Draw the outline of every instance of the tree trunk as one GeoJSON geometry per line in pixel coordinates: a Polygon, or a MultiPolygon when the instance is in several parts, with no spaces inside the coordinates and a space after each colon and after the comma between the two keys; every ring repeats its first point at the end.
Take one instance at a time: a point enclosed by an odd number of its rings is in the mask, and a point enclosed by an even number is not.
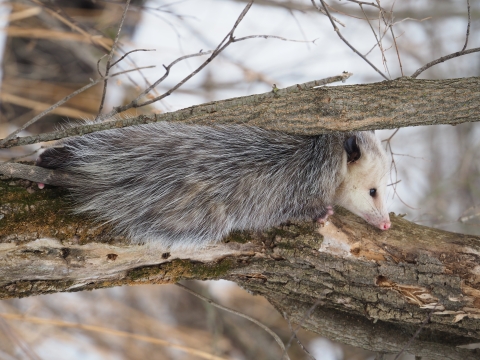
{"type": "Polygon", "coordinates": [[[480,341],[480,238],[437,230],[410,223],[400,216],[391,215],[392,228],[385,232],[375,229],[359,218],[341,209],[320,229],[312,223],[298,223],[286,224],[261,233],[241,232],[233,233],[221,243],[207,247],[203,250],[163,252],[146,245],[128,245],[124,238],[112,235],[108,227],[96,225],[84,217],[73,216],[67,211],[70,206],[65,192],[57,187],[37,192],[26,180],[13,180],[5,177],[0,182],[0,217],[0,299],[67,291],[78,291],[131,284],[173,283],[183,279],[228,279],[268,299],[284,316],[294,323],[335,340],[375,351],[399,352],[425,320],[430,317],[419,337],[407,350],[412,354],[437,359],[478,359],[480,354],[456,346],[480,341]]]}

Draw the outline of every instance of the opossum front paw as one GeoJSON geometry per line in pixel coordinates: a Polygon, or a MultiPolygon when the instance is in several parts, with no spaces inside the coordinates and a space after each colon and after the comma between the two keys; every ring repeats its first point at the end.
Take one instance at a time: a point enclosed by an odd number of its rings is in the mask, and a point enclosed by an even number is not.
{"type": "Polygon", "coordinates": [[[329,216],[333,215],[334,214],[333,207],[331,206],[327,206],[323,212],[322,213],[322,214],[315,218],[315,221],[322,225],[324,225],[326,222],[329,216]]]}

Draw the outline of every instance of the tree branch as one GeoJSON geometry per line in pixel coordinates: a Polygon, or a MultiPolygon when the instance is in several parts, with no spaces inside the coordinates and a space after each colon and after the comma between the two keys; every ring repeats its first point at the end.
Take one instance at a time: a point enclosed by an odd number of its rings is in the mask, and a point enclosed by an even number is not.
{"type": "Polygon", "coordinates": [[[124,285],[175,283],[183,279],[224,279],[234,281],[250,291],[265,297],[293,323],[332,339],[380,352],[399,353],[434,308],[430,320],[424,327],[419,336],[406,350],[416,355],[434,358],[467,360],[479,358],[473,351],[455,347],[480,340],[480,276],[477,270],[480,259],[480,237],[456,234],[417,225],[392,214],[392,229],[385,233],[375,229],[357,217],[340,209],[320,231],[311,223],[295,223],[274,228],[261,233],[239,232],[232,234],[222,242],[200,251],[162,251],[152,246],[129,245],[126,240],[111,233],[108,226],[97,226],[84,217],[72,216],[68,211],[70,205],[62,189],[25,192],[25,181],[0,180],[0,193],[2,197],[0,229],[0,299],[67,291],[78,291],[124,285]],[[319,298],[321,302],[309,316],[305,316],[319,298]]]}
{"type": "Polygon", "coordinates": [[[449,124],[453,125],[480,120],[480,77],[440,80],[418,80],[406,77],[395,80],[371,84],[314,88],[322,83],[312,82],[275,90],[267,93],[235,98],[207,103],[173,112],[133,118],[113,120],[108,122],[64,129],[52,133],[16,138],[5,142],[0,148],[5,148],[54,140],[70,136],[75,136],[102,130],[161,121],[178,121],[190,124],[208,125],[227,124],[241,124],[292,133],[309,135],[335,131],[390,129],[402,127],[438,124],[449,124]]]}
{"type": "Polygon", "coordinates": [[[468,50],[464,50],[447,55],[439,58],[433,61],[428,63],[414,72],[411,76],[412,78],[416,78],[423,72],[429,68],[433,66],[451,59],[468,54],[478,52],[480,51],[480,47],[471,49],[468,50]]]}

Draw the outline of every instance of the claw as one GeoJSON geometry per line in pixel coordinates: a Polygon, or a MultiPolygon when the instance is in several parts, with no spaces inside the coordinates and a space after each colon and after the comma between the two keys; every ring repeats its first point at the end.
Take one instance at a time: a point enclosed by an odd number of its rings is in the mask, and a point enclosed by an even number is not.
{"type": "Polygon", "coordinates": [[[333,215],[334,214],[333,207],[331,206],[327,206],[325,211],[324,215],[323,215],[316,219],[316,220],[319,224],[324,225],[326,222],[329,216],[333,215]]]}

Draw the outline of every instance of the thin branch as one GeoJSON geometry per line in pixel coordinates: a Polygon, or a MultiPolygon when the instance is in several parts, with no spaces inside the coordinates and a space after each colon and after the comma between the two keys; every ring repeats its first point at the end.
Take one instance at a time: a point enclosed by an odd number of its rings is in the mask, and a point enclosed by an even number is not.
{"type": "Polygon", "coordinates": [[[480,47],[476,48],[453,53],[449,55],[444,56],[440,58],[428,63],[422,67],[420,68],[411,75],[411,78],[416,78],[423,72],[429,68],[433,66],[443,62],[451,59],[454,58],[468,54],[478,52],[480,51],[480,47]]]}
{"type": "Polygon", "coordinates": [[[212,305],[213,306],[236,315],[248,320],[254,323],[260,327],[272,336],[284,352],[284,356],[281,358],[285,357],[289,359],[288,355],[286,354],[286,350],[284,345],[282,341],[278,335],[265,325],[257,320],[249,316],[230,308],[223,306],[204,296],[179,283],[174,284],[183,289],[191,294],[212,305]]]}
{"type": "MultiPolygon", "coordinates": [[[[145,75],[142,71],[137,72],[141,77],[144,82],[145,82],[146,86],[150,86],[151,84],[147,77],[145,75]]],[[[127,75],[127,79],[132,83],[134,87],[139,89],[142,87],[129,75],[127,75]]],[[[130,67],[139,67],[134,59],[129,59],[128,62],[130,67]]],[[[120,44],[117,49],[123,52],[121,53],[126,53],[121,46],[120,44]]],[[[121,65],[120,62],[117,62],[117,64],[122,71],[123,69],[121,65]]]]}
{"type": "Polygon", "coordinates": [[[296,336],[296,335],[300,328],[303,324],[306,319],[309,318],[317,306],[321,304],[326,295],[325,292],[329,292],[331,290],[326,290],[316,301],[310,308],[308,311],[306,311],[303,317],[299,323],[297,327],[292,333],[286,346],[285,345],[284,355],[285,355],[291,344],[291,343],[296,336]]]}
{"type": "Polygon", "coordinates": [[[294,336],[294,338],[299,346],[305,353],[308,359],[309,358],[311,360],[316,360],[305,347],[302,343],[298,338],[296,334],[294,334],[294,332],[293,328],[289,319],[288,318],[286,313],[284,311],[284,317],[286,320],[288,324],[290,332],[295,335],[294,336]]]}
{"type": "Polygon", "coordinates": [[[365,5],[372,6],[377,8],[381,8],[379,6],[372,2],[370,3],[365,2],[361,1],[353,0],[347,0],[347,1],[359,4],[360,5],[365,5]]]}
{"type": "Polygon", "coordinates": [[[362,4],[359,4],[360,7],[364,15],[364,16],[368,23],[373,33],[377,43],[377,45],[374,45],[371,50],[367,53],[364,55],[366,56],[378,45],[379,48],[382,56],[382,62],[385,63],[386,63],[385,55],[381,42],[381,40],[385,34],[381,37],[381,39],[378,38],[376,33],[367,16],[363,8],[362,4]]]}
{"type": "Polygon", "coordinates": [[[104,55],[100,57],[97,61],[96,65],[97,69],[97,74],[98,72],[99,76],[103,77],[104,75],[101,73],[100,66],[101,61],[108,55],[106,54],[104,54],[104,55]]]}
{"type": "MultiPolygon", "coordinates": [[[[384,50],[381,44],[382,44],[383,39],[386,35],[388,31],[388,28],[386,28],[381,35],[379,39],[377,44],[373,45],[371,49],[364,55],[366,57],[374,50],[376,46],[379,46],[380,51],[382,52],[382,56],[384,56],[384,50]]],[[[380,29],[380,23],[379,26],[379,33],[381,32],[380,29]]],[[[383,58],[382,61],[383,63],[383,58]]]]}
{"type": "Polygon", "coordinates": [[[400,202],[401,202],[407,207],[411,209],[417,210],[417,209],[407,204],[400,196],[397,191],[397,184],[401,182],[401,180],[398,180],[398,171],[396,163],[394,156],[397,155],[393,151],[391,143],[392,138],[397,134],[400,129],[401,128],[397,128],[387,139],[382,140],[382,142],[386,142],[385,150],[390,153],[391,157],[391,168],[390,175],[391,184],[387,185],[392,187],[393,191],[392,200],[396,195],[400,202]],[[391,177],[393,173],[396,181],[391,177]]]}
{"type": "MultiPolygon", "coordinates": [[[[330,20],[334,30],[341,39],[345,44],[365,61],[378,73],[384,78],[387,80],[391,80],[387,77],[364,56],[353,47],[341,34],[335,23],[332,18],[325,4],[324,0],[320,0],[325,11],[327,15],[330,20]]],[[[315,0],[311,0],[313,5],[316,7],[315,0]]]]}
{"type": "Polygon", "coordinates": [[[267,39],[271,38],[289,42],[308,43],[314,43],[318,39],[310,40],[296,40],[284,38],[279,36],[271,35],[249,35],[251,36],[247,36],[239,38],[235,38],[232,42],[237,42],[249,39],[256,38],[262,38],[267,39]]]}
{"type": "MultiPolygon", "coordinates": [[[[295,22],[304,40],[306,41],[307,37],[302,26],[298,19],[293,10],[289,9],[290,10],[287,10],[290,14],[295,22]]],[[[307,44],[307,48],[309,48],[308,46],[307,44]]]]}
{"type": "MultiPolygon", "coordinates": [[[[312,1],[313,4],[316,9],[324,15],[328,15],[327,14],[324,9],[320,8],[317,4],[314,3],[314,1],[312,1]]],[[[341,22],[336,18],[332,16],[331,17],[334,21],[338,23],[342,26],[345,27],[345,26],[346,25],[341,22]]]]}
{"type": "Polygon", "coordinates": [[[336,12],[337,13],[354,19],[358,19],[362,20],[362,18],[357,16],[346,13],[341,11],[326,3],[326,5],[332,12],[336,12]]]}
{"type": "MultiPolygon", "coordinates": [[[[112,46],[108,55],[107,60],[105,73],[105,77],[109,76],[109,72],[111,67],[111,61],[116,48],[118,43],[119,38],[129,6],[131,0],[126,0],[126,4],[122,16],[118,30],[112,46]]],[[[108,83],[108,79],[104,79],[104,84],[103,91],[99,107],[98,113],[96,118],[97,120],[101,113],[103,109],[106,94],[108,83]]]]}
{"type": "Polygon", "coordinates": [[[387,184],[387,188],[389,186],[394,186],[401,182],[403,180],[399,179],[401,180],[397,180],[397,181],[393,183],[387,184]]]}
{"type": "MultiPolygon", "coordinates": [[[[382,19],[385,26],[385,33],[387,32],[389,28],[389,24],[384,14],[384,10],[381,6],[380,4],[380,0],[376,0],[377,3],[379,7],[379,19],[380,17],[382,19]]],[[[385,49],[381,48],[382,54],[382,58],[384,65],[385,69],[388,73],[389,77],[391,77],[388,66],[386,56],[382,53],[389,49],[385,49]]],[[[379,20],[379,33],[380,31],[380,19],[379,20]]]]}
{"type": "Polygon", "coordinates": [[[467,0],[467,4],[468,18],[468,23],[466,33],[466,38],[465,43],[462,49],[463,52],[466,48],[468,43],[470,29],[471,19],[470,4],[470,0],[467,0]]]}
{"type": "Polygon", "coordinates": [[[392,26],[396,25],[405,21],[410,21],[421,22],[432,19],[432,17],[431,16],[420,19],[407,17],[403,19],[392,23],[392,26]]]}
{"type": "Polygon", "coordinates": [[[114,66],[120,62],[126,57],[132,53],[140,51],[146,51],[144,52],[152,51],[156,51],[156,49],[134,49],[136,50],[132,50],[126,53],[116,61],[110,65],[110,68],[114,66]]]}
{"type": "Polygon", "coordinates": [[[165,67],[166,72],[161,78],[151,85],[140,94],[137,97],[134,101],[135,102],[139,100],[139,99],[147,94],[153,89],[157,86],[168,76],[171,69],[174,65],[183,60],[195,57],[207,55],[211,54],[215,51],[211,50],[207,51],[203,51],[201,50],[200,52],[183,56],[178,58],[172,62],[167,66],[163,65],[164,69],[165,67]]]}
{"type": "MultiPolygon", "coordinates": [[[[403,76],[404,76],[402,63],[401,60],[399,51],[393,29],[393,23],[392,25],[393,19],[393,7],[395,3],[394,1],[390,12],[392,15],[392,21],[391,20],[388,24],[384,15],[384,9],[380,7],[380,11],[385,24],[390,30],[395,47],[400,68],[401,74],[403,76]]],[[[378,5],[380,6],[380,0],[377,0],[378,5]]]]}
{"type": "MultiPolygon", "coordinates": [[[[15,131],[5,138],[0,141],[0,148],[4,146],[8,141],[13,139],[19,133],[24,130],[44,116],[56,108],[60,106],[75,96],[85,91],[99,83],[103,81],[105,78],[100,78],[88,84],[68,95],[39,114],[15,131]]],[[[119,72],[108,76],[106,77],[110,78],[127,73],[140,70],[139,69],[153,68],[156,66],[147,66],[145,67],[137,68],[119,72]]],[[[33,143],[40,142],[43,140],[32,142],[33,143]]]]}

